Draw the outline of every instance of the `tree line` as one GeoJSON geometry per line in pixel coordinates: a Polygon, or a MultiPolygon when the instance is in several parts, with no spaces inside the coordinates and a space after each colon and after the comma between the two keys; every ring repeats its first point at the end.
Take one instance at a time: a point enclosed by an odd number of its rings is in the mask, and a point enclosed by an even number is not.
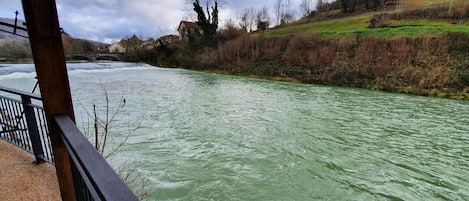
{"type": "MultiPolygon", "coordinates": [[[[265,6],[261,7],[262,8],[249,7],[242,10],[237,20],[240,28],[248,32],[259,31],[263,31],[273,26],[283,26],[297,19],[297,15],[302,18],[310,19],[313,17],[318,17],[327,12],[339,9],[344,14],[349,14],[361,10],[368,11],[373,10],[375,11],[381,8],[387,9],[398,8],[402,3],[403,5],[418,4],[425,1],[403,0],[335,0],[337,1],[329,0],[301,0],[298,9],[293,8],[293,3],[289,0],[276,0],[271,10],[265,6]]],[[[232,23],[233,19],[228,22],[232,23]]],[[[341,18],[341,15],[336,16],[341,18]]]]}
{"type": "MultiPolygon", "coordinates": [[[[293,80],[306,83],[317,83],[359,87],[389,91],[463,99],[469,99],[469,82],[468,77],[469,69],[466,60],[469,56],[465,50],[466,44],[462,41],[469,41],[467,34],[453,33],[446,33],[439,37],[424,35],[414,38],[406,38],[388,39],[372,37],[349,36],[337,38],[323,38],[316,34],[299,34],[292,36],[277,38],[265,37],[261,34],[255,34],[248,33],[263,24],[259,22],[278,23],[288,21],[289,6],[287,0],[279,0],[279,15],[274,17],[267,17],[268,9],[264,7],[260,9],[249,8],[245,10],[239,22],[229,21],[224,27],[214,31],[218,24],[218,2],[214,0],[212,4],[200,5],[199,0],[193,0],[192,4],[200,22],[198,24],[204,32],[193,35],[193,40],[184,40],[176,44],[162,44],[153,50],[142,52],[140,60],[160,66],[178,67],[199,70],[205,70],[232,74],[254,76],[287,80],[293,80]]],[[[386,1],[363,0],[341,1],[330,2],[322,1],[315,10],[306,8],[312,5],[306,1],[302,1],[303,15],[307,17],[308,12],[315,14],[321,11],[336,10],[347,13],[354,9],[374,10],[397,4],[389,4],[385,5],[386,1]],[[343,3],[348,3],[345,10],[343,3]]],[[[400,13],[397,17],[406,17],[400,15],[418,15],[436,11],[424,11],[420,13],[413,10],[400,13]]],[[[409,3],[403,1],[399,4],[409,3]]]]}

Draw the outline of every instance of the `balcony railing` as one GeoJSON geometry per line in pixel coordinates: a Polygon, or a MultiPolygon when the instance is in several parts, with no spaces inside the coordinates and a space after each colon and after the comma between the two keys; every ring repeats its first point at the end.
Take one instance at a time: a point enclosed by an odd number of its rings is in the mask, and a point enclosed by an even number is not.
{"type": "MultiPolygon", "coordinates": [[[[52,120],[59,128],[61,133],[61,137],[64,142],[69,155],[76,200],[118,200],[127,201],[138,200],[132,192],[103,158],[94,148],[84,136],[69,117],[65,115],[55,116],[52,120]]],[[[40,103],[41,97],[35,94],[20,91],[8,88],[0,87],[0,92],[6,95],[0,95],[0,109],[1,113],[0,120],[1,127],[0,134],[0,138],[13,144],[35,155],[37,164],[45,161],[53,164],[53,157],[52,148],[47,128],[47,122],[45,117],[44,110],[40,105],[32,104],[32,98],[40,103]],[[18,95],[22,100],[13,98],[18,95]]]]}
{"type": "Polygon", "coordinates": [[[13,144],[34,155],[36,159],[36,163],[47,162],[52,164],[54,160],[50,140],[48,136],[48,128],[43,107],[32,103],[32,99],[40,103],[41,97],[36,94],[24,92],[17,90],[4,87],[0,87],[0,91],[5,92],[5,95],[0,95],[0,138],[13,144]]]}

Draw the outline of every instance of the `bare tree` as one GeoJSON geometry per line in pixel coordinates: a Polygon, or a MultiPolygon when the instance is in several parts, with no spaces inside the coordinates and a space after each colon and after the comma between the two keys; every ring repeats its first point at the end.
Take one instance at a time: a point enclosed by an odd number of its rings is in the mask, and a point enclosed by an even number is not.
{"type": "Polygon", "coordinates": [[[127,141],[130,136],[138,127],[141,123],[144,117],[144,115],[135,122],[127,124],[127,134],[119,143],[113,142],[115,146],[111,149],[107,146],[110,141],[110,136],[114,127],[118,117],[121,112],[121,110],[125,108],[126,103],[126,99],[123,97],[120,99],[119,104],[112,110],[108,92],[104,86],[105,85],[101,85],[104,94],[105,102],[104,109],[100,109],[97,104],[93,104],[93,110],[94,111],[90,112],[81,104],[87,114],[93,121],[93,130],[89,129],[89,126],[83,125],[85,129],[84,130],[85,135],[91,138],[94,138],[94,145],[97,151],[106,159],[112,157],[127,141]],[[129,128],[130,125],[135,125],[135,128],[129,128]],[[100,111],[105,113],[100,115],[100,111]]]}
{"type": "Polygon", "coordinates": [[[452,11],[454,3],[454,0],[451,0],[450,3],[449,7],[449,11],[452,11]]]}
{"type": "Polygon", "coordinates": [[[318,0],[316,6],[317,13],[318,12],[323,12],[324,10],[324,6],[325,2],[322,0],[318,0]]]}
{"type": "Polygon", "coordinates": [[[244,9],[240,15],[239,24],[240,27],[247,32],[248,32],[248,25],[249,27],[248,18],[249,18],[248,15],[247,9],[244,9]]]}
{"type": "Polygon", "coordinates": [[[325,11],[325,2],[322,0],[317,0],[316,9],[316,17],[319,19],[324,11],[325,11]]]}
{"type": "Polygon", "coordinates": [[[276,20],[276,24],[279,25],[280,25],[281,19],[284,11],[283,10],[283,0],[277,0],[274,6],[276,20]]]}
{"type": "Polygon", "coordinates": [[[262,31],[268,29],[270,25],[270,18],[268,8],[264,6],[257,12],[257,29],[262,31]]]}
{"type": "MultiPolygon", "coordinates": [[[[193,3],[197,3],[196,2],[195,0],[185,0],[185,7],[181,10],[185,12],[186,16],[186,18],[194,20],[197,19],[197,13],[194,13],[194,8],[193,3]]],[[[209,7],[213,7],[214,5],[214,1],[212,0],[198,0],[199,4],[203,7],[207,8],[207,6],[209,7]]],[[[217,0],[218,8],[220,9],[227,5],[227,4],[226,0],[217,0]]]]}
{"type": "Polygon", "coordinates": [[[295,11],[291,10],[291,0],[285,0],[283,4],[280,6],[282,7],[281,10],[280,24],[285,24],[292,21],[294,18],[294,12],[295,11]]]}
{"type": "Polygon", "coordinates": [[[251,8],[244,9],[242,12],[240,22],[240,26],[248,32],[252,32],[254,30],[254,26],[256,21],[256,11],[254,7],[249,7],[251,8]]]}
{"type": "Polygon", "coordinates": [[[349,4],[350,0],[340,0],[341,4],[342,12],[344,13],[348,13],[349,9],[349,4]]]}
{"type": "MultiPolygon", "coordinates": [[[[133,122],[128,122],[126,125],[124,124],[115,125],[119,115],[125,107],[126,101],[124,97],[121,98],[119,104],[112,110],[108,92],[102,83],[101,85],[105,98],[104,109],[100,109],[97,104],[93,104],[93,112],[90,112],[80,103],[87,115],[93,122],[93,128],[91,131],[89,122],[87,125],[83,122],[84,135],[88,137],[91,140],[92,139],[95,149],[102,155],[104,159],[109,160],[113,156],[119,152],[121,148],[125,145],[132,133],[134,133],[141,124],[144,118],[144,114],[133,122]],[[118,137],[112,136],[114,128],[120,130],[127,129],[127,133],[119,139],[121,141],[114,141],[118,137]],[[126,126],[128,128],[122,128],[122,126],[126,126]],[[103,115],[100,111],[105,113],[103,115]],[[133,128],[130,128],[131,124],[133,128]]],[[[146,189],[147,178],[143,177],[137,172],[138,162],[130,159],[123,164],[117,167],[117,171],[126,184],[134,187],[134,192],[141,200],[148,196],[146,189]]]]}
{"type": "Polygon", "coordinates": [[[224,25],[225,29],[229,29],[227,30],[233,29],[231,30],[237,29],[237,24],[236,26],[235,20],[234,20],[230,18],[230,19],[227,20],[224,25]]]}
{"type": "Polygon", "coordinates": [[[380,5],[381,1],[381,0],[366,0],[365,5],[365,7],[369,10],[375,10],[375,12],[380,5]]]}
{"type": "MultiPolygon", "coordinates": [[[[312,8],[312,4],[313,4],[312,0],[302,0],[300,4],[300,10],[302,13],[303,17],[307,17],[311,14],[312,8]]],[[[318,0],[321,1],[322,3],[322,0],[318,0]]],[[[319,2],[318,3],[319,5],[319,2]]]]}

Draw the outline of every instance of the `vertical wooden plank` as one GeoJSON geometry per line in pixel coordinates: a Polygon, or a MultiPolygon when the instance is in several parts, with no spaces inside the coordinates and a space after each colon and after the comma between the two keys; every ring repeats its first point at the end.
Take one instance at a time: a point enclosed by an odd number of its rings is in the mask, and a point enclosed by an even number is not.
{"type": "Polygon", "coordinates": [[[72,175],[70,165],[70,159],[65,146],[60,136],[60,131],[54,121],[53,116],[64,114],[68,116],[74,121],[74,117],[73,108],[63,48],[61,37],[61,33],[58,20],[55,0],[22,0],[23,7],[27,25],[29,37],[43,101],[45,111],[49,126],[50,135],[54,153],[56,169],[60,187],[62,199],[69,201],[76,201],[72,175]]]}

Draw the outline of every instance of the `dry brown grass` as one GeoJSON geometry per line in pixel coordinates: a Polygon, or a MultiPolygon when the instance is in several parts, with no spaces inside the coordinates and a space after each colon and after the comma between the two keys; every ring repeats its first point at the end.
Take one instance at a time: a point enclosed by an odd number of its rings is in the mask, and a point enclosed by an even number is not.
{"type": "Polygon", "coordinates": [[[399,20],[404,19],[440,19],[451,20],[452,23],[460,23],[464,21],[469,15],[469,2],[465,1],[457,1],[452,4],[448,3],[444,3],[432,5],[433,6],[423,7],[421,0],[418,1],[410,0],[401,4],[402,11],[391,14],[391,19],[399,20]]]}
{"type": "Polygon", "coordinates": [[[466,61],[469,56],[469,35],[461,33],[446,33],[441,36],[425,35],[408,38],[404,37],[388,39],[373,37],[347,36],[340,38],[326,39],[314,34],[309,35],[305,34],[281,38],[275,38],[253,37],[249,35],[243,35],[219,45],[216,51],[200,53],[197,57],[198,66],[238,74],[256,75],[261,77],[270,76],[278,76],[297,80],[309,83],[322,83],[369,88],[392,91],[403,91],[407,93],[427,94],[431,91],[440,91],[449,89],[453,91],[462,91],[468,85],[469,79],[464,78],[469,74],[469,66],[466,61]]]}

